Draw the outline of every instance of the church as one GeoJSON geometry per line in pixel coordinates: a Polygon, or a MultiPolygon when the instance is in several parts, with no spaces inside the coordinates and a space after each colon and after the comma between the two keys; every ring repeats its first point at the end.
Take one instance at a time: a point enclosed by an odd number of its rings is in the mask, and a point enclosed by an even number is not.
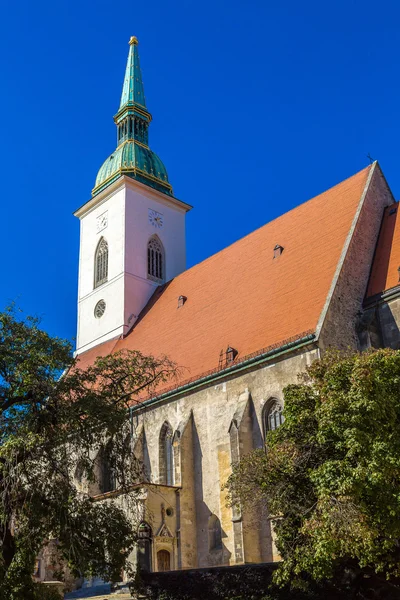
{"type": "MultiPolygon", "coordinates": [[[[77,354],[82,369],[97,358],[122,349],[138,350],[146,355],[166,355],[182,368],[179,380],[130,410],[134,453],[146,466],[149,485],[143,482],[143,519],[139,531],[140,543],[135,560],[151,572],[279,561],[268,519],[254,518],[228,507],[224,486],[234,464],[253,448],[263,447],[266,432],[283,423],[283,390],[329,347],[362,350],[371,347],[400,347],[400,232],[398,206],[377,162],[269,223],[190,269],[185,268],[185,217],[191,205],[175,197],[164,163],[149,147],[150,114],[146,105],[136,37],[129,40],[129,52],[120,105],[114,119],[117,130],[117,147],[99,169],[90,200],[74,212],[80,223],[77,354]]],[[[103,480],[91,494],[96,502],[118,497],[118,484],[103,480]]]]}

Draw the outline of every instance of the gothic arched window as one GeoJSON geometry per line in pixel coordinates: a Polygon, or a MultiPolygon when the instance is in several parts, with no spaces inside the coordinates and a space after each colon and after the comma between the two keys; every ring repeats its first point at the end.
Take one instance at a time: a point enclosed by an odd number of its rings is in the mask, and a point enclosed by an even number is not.
{"type": "Polygon", "coordinates": [[[209,548],[210,551],[215,550],[222,550],[222,533],[221,524],[219,519],[214,513],[209,517],[208,524],[209,548]]]}
{"type": "Polygon", "coordinates": [[[267,404],[264,409],[263,415],[264,427],[265,436],[268,431],[273,431],[277,429],[284,421],[284,417],[282,412],[283,408],[280,402],[276,398],[272,398],[267,404]]]}
{"type": "Polygon", "coordinates": [[[172,428],[168,422],[165,422],[161,428],[159,440],[159,483],[167,485],[173,485],[173,465],[172,428]]]}
{"type": "Polygon", "coordinates": [[[94,288],[96,288],[108,281],[108,245],[107,241],[103,238],[101,238],[97,246],[95,254],[94,269],[94,288]]]}
{"type": "Polygon", "coordinates": [[[161,283],[164,279],[165,274],[164,255],[164,250],[161,242],[157,236],[152,236],[149,240],[147,248],[147,268],[148,278],[161,283]]]}

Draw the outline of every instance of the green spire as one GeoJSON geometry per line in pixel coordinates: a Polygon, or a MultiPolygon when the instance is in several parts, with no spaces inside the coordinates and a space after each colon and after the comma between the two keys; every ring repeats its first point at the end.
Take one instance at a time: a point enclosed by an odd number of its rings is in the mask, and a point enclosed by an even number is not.
{"type": "Polygon", "coordinates": [[[152,118],[146,107],[143,84],[140,67],[138,49],[138,41],[136,37],[131,37],[128,45],[130,45],[119,110],[114,118],[117,128],[117,148],[109,158],[104,162],[97,175],[95,186],[92,192],[93,197],[122,175],[126,175],[166,194],[172,196],[172,188],[168,181],[168,176],[165,167],[159,157],[148,147],[148,129],[152,118]]]}
{"type": "Polygon", "coordinates": [[[138,41],[136,37],[132,36],[129,42],[130,48],[126,68],[119,111],[126,105],[132,106],[138,104],[142,108],[146,107],[142,77],[140,68],[140,64],[138,50],[138,41]]]}

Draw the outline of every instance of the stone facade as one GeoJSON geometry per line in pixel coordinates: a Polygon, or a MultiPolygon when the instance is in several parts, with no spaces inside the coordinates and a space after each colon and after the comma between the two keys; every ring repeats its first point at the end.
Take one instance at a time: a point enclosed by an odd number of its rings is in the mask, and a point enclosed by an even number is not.
{"type": "MultiPolygon", "coordinates": [[[[232,471],[232,465],[252,449],[262,447],[265,433],[264,410],[272,398],[283,403],[283,388],[297,381],[297,377],[318,355],[318,349],[312,344],[290,355],[269,360],[261,366],[187,394],[139,407],[131,414],[141,456],[148,456],[149,480],[157,484],[148,488],[155,490],[160,477],[159,446],[160,434],[165,423],[169,423],[173,431],[174,467],[174,485],[168,488],[175,491],[175,498],[169,502],[177,519],[170,521],[169,528],[173,536],[173,564],[182,569],[271,561],[278,559],[269,524],[264,515],[239,514],[227,505],[226,493],[223,487],[232,471]],[[209,522],[214,514],[221,524],[222,542],[221,547],[211,548],[209,522]]],[[[161,526],[160,516],[165,499],[164,495],[153,494],[148,519],[154,532],[161,526]]],[[[156,561],[153,561],[153,570],[157,570],[156,561]]]]}

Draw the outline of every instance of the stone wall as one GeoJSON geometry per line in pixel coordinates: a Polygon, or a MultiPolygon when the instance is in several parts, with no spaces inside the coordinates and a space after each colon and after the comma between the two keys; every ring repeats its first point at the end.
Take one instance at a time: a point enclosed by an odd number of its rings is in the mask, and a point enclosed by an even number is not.
{"type": "Polygon", "coordinates": [[[400,297],[395,297],[378,305],[377,314],[379,322],[382,344],[385,347],[396,349],[400,348],[400,297]]]}
{"type": "Polygon", "coordinates": [[[262,447],[264,438],[262,410],[271,397],[283,401],[283,390],[286,385],[297,382],[297,378],[318,355],[318,349],[309,346],[308,350],[294,352],[257,368],[229,378],[221,383],[207,386],[200,390],[135,409],[133,416],[133,426],[147,445],[142,454],[147,454],[150,481],[155,482],[159,481],[159,436],[164,423],[170,423],[173,433],[175,484],[181,488],[178,495],[177,514],[177,531],[172,532],[178,539],[177,567],[182,569],[253,562],[269,561],[278,558],[272,542],[271,532],[265,518],[260,515],[233,515],[231,508],[227,506],[226,492],[222,489],[231,472],[231,464],[255,447],[262,447]],[[220,521],[222,529],[222,547],[210,551],[208,525],[210,515],[215,515],[220,521]]]}

